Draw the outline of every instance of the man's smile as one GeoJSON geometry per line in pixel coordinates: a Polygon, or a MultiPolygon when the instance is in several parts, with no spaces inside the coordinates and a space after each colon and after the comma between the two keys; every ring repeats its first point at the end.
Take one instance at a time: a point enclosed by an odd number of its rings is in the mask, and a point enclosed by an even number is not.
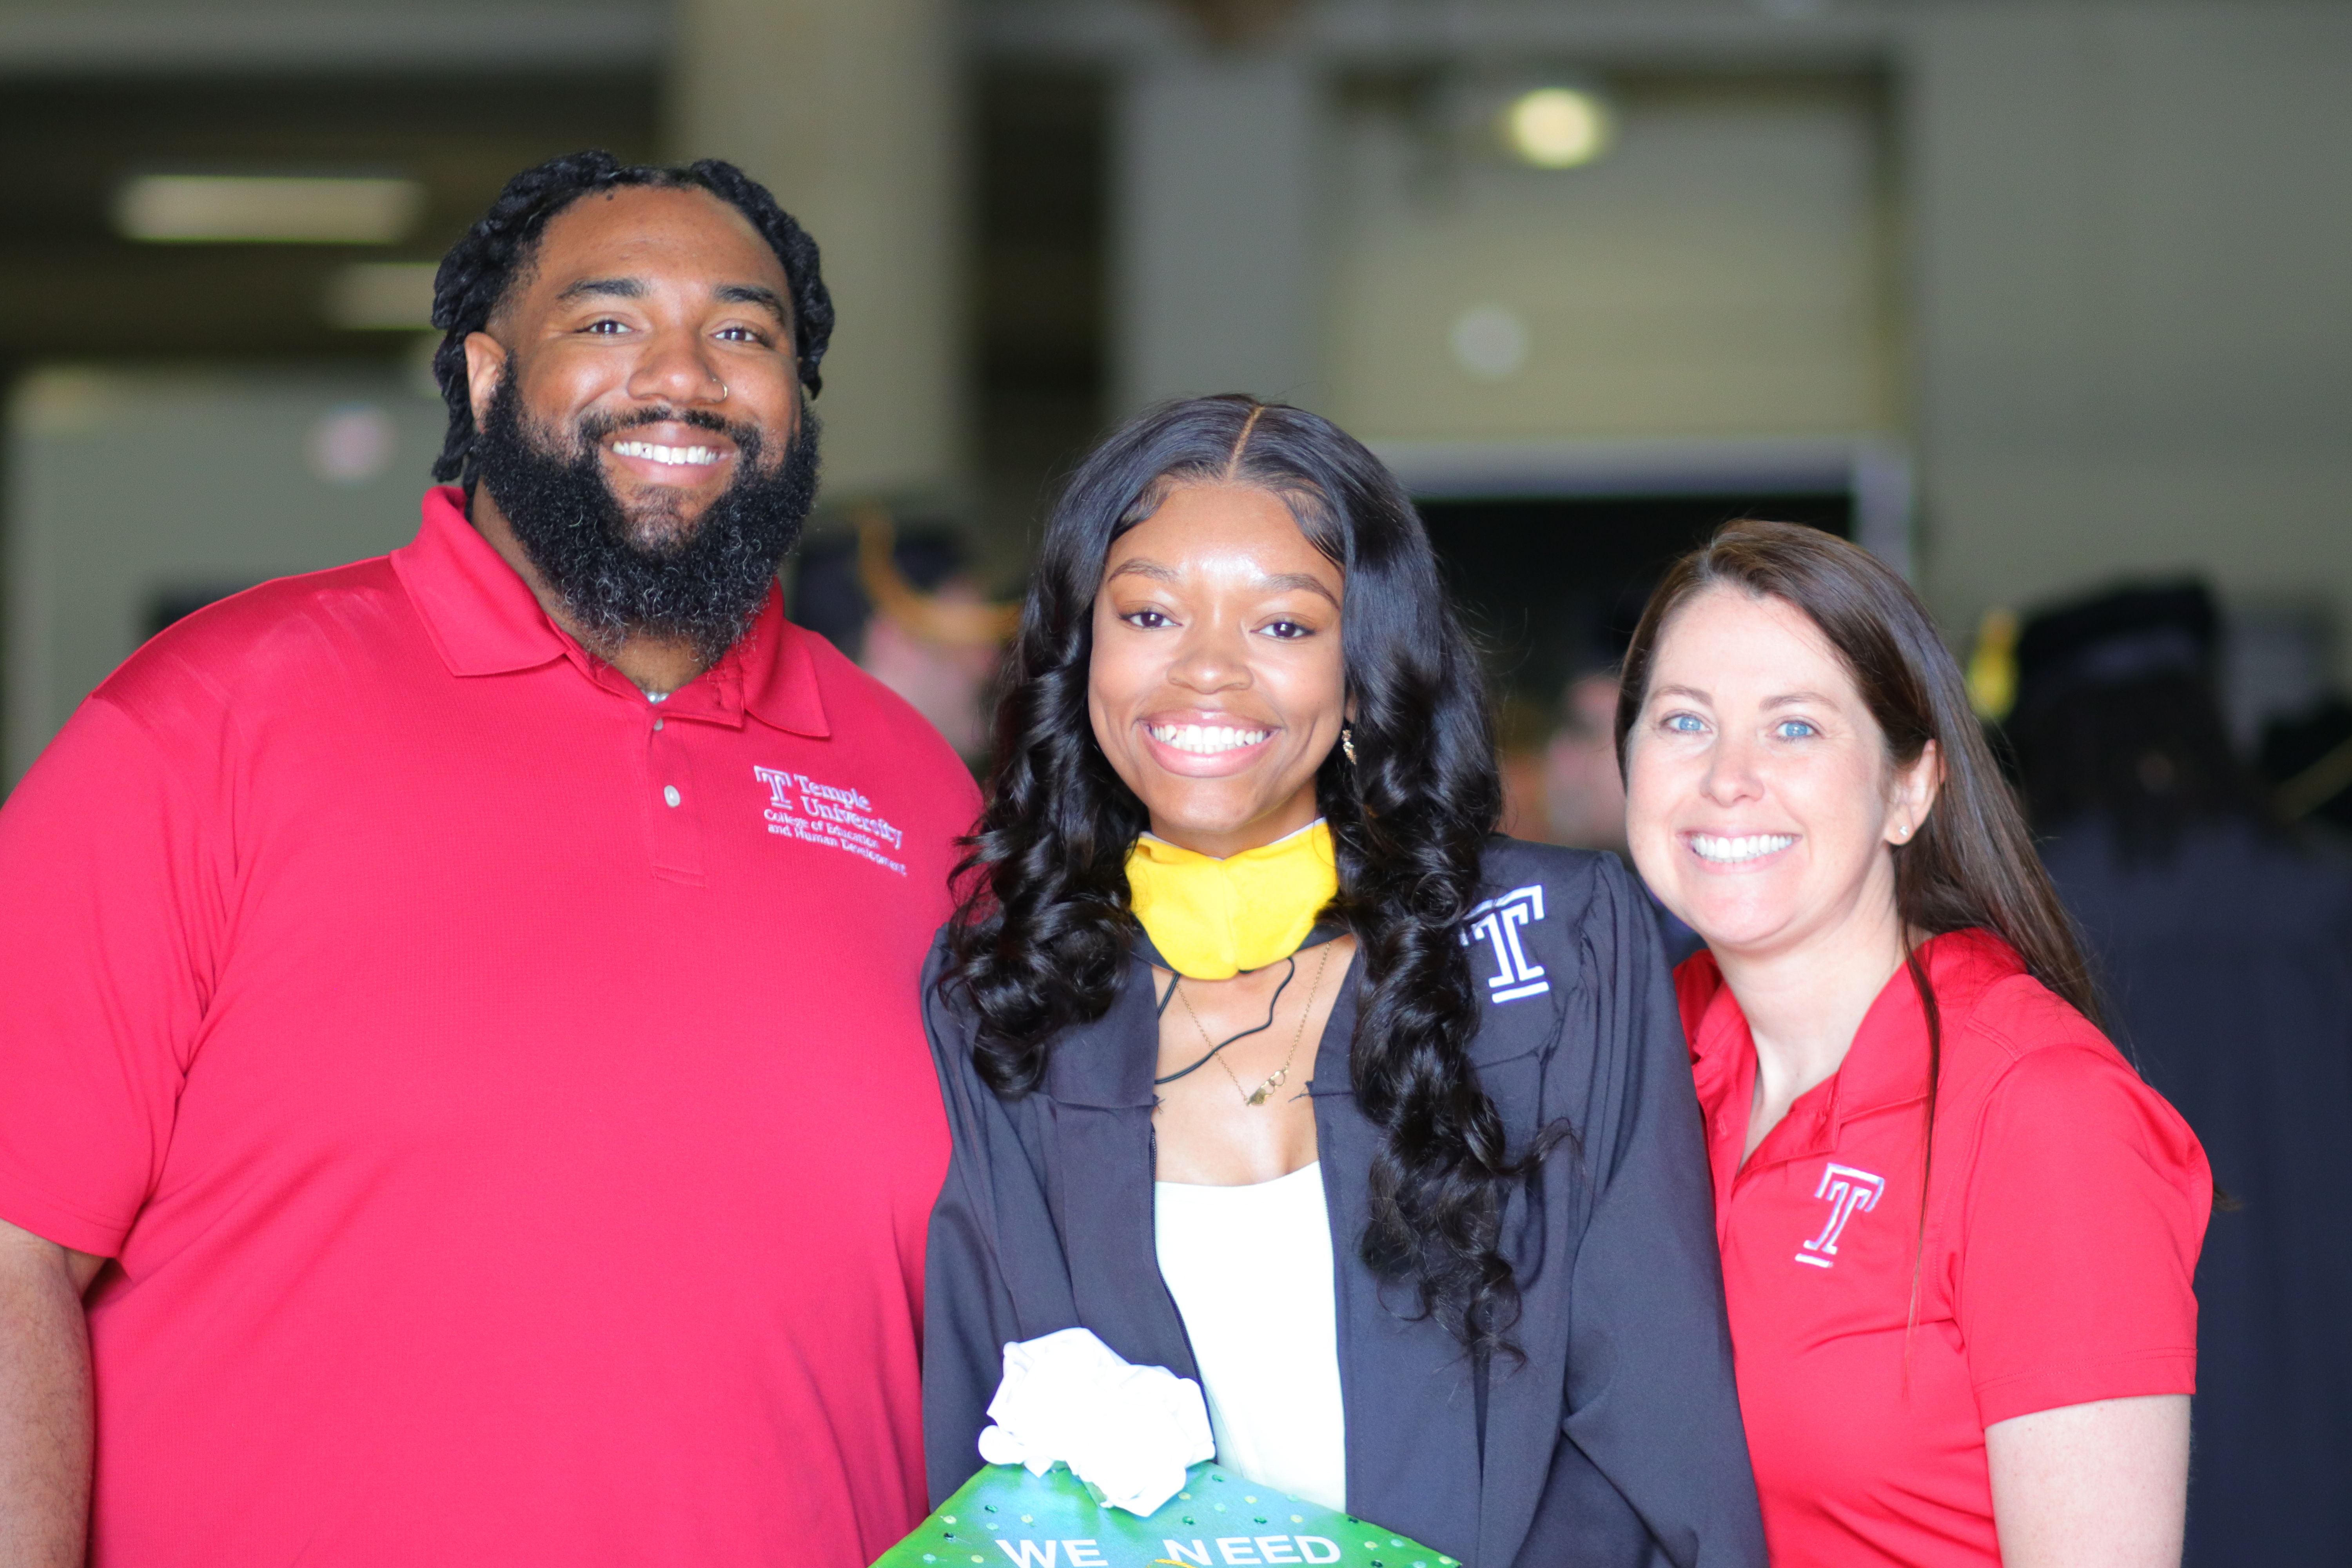
{"type": "Polygon", "coordinates": [[[722,459],[723,454],[717,448],[704,446],[673,447],[638,440],[614,442],[610,448],[617,456],[641,458],[664,465],[698,467],[714,465],[722,459]]]}
{"type": "Polygon", "coordinates": [[[600,444],[614,466],[637,482],[667,488],[698,488],[710,483],[730,468],[740,453],[738,442],[730,437],[681,420],[666,419],[637,423],[605,436],[600,444]]]}

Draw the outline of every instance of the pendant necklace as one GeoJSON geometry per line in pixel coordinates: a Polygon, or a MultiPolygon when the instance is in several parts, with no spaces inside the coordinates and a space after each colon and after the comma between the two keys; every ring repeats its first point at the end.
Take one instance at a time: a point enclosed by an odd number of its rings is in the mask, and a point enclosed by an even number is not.
{"type": "Polygon", "coordinates": [[[1248,1107],[1264,1107],[1275,1090],[1286,1083],[1300,1046],[1307,1019],[1311,1016],[1333,942],[1321,943],[1323,950],[1298,1020],[1291,1047],[1282,1065],[1254,1090],[1245,1089],[1221,1055],[1225,1047],[1271,1027],[1280,997],[1296,973],[1297,961],[1294,954],[1289,960],[1290,968],[1270,1003],[1267,1022],[1219,1042],[1213,1042],[1189,1000],[1180,994],[1182,975],[1176,975],[1171,984],[1171,995],[1181,1002],[1209,1049],[1202,1058],[1175,1074],[1155,1080],[1155,1085],[1175,1081],[1214,1059],[1248,1107]]]}

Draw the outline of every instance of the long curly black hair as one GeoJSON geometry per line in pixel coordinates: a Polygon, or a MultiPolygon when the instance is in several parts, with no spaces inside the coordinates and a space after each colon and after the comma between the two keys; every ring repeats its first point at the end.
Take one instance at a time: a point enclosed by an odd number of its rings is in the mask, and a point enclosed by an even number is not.
{"type": "Polygon", "coordinates": [[[446,254],[436,271],[432,321],[445,335],[434,356],[433,370],[448,410],[449,423],[443,450],[432,471],[436,480],[474,484],[476,428],[469,395],[465,339],[486,327],[515,282],[528,273],[538,241],[551,218],[587,195],[626,187],[705,190],[741,212],[774,250],[790,283],[794,351],[800,380],[812,396],[821,390],[820,368],[835,321],[815,243],[764,187],[730,163],[706,159],[683,166],[625,165],[609,152],[585,151],[555,158],[511,177],[488,212],[446,254]]]}
{"type": "Polygon", "coordinates": [[[1359,940],[1363,996],[1349,1060],[1356,1103],[1383,1135],[1370,1179],[1370,1219],[1359,1251],[1378,1275],[1416,1287],[1420,1307],[1475,1352],[1506,1349],[1519,1303],[1516,1279],[1496,1242],[1507,1188],[1526,1179],[1547,1144],[1516,1153],[1466,1053],[1480,1017],[1460,925],[1481,895],[1481,852],[1496,826],[1502,799],[1478,661],[1449,607],[1425,531],[1404,493],[1370,452],[1324,418],[1234,395],[1169,404],[1132,419],[1087,458],[1068,482],[1046,530],[1008,668],[987,807],[958,877],[962,897],[950,930],[942,993],[975,1017],[974,1067],[999,1096],[1018,1099],[1040,1084],[1057,1034],[1104,1015],[1129,975],[1134,931],[1124,862],[1148,816],[1098,748],[1087,707],[1093,609],[1111,542],[1149,517],[1175,484],[1204,479],[1258,486],[1282,499],[1309,540],[1343,570],[1342,650],[1357,763],[1334,750],[1317,773],[1318,801],[1335,838],[1339,892],[1325,912],[1359,940]]]}

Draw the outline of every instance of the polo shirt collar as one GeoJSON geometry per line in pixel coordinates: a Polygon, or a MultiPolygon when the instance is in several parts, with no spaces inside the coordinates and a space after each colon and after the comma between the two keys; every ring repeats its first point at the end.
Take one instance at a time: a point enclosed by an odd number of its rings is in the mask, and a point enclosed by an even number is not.
{"type": "MultiPolygon", "coordinates": [[[[550,620],[529,586],[467,519],[465,493],[459,487],[442,486],[425,492],[417,538],[392,554],[391,561],[447,668],[461,678],[513,674],[567,658],[597,685],[636,697],[635,689],[550,620]]],[[[805,632],[784,620],[780,589],[772,587],[752,626],[713,668],[669,697],[667,712],[740,725],[745,712],[789,732],[820,738],[830,734],[805,632]]]]}
{"type": "MultiPolygon", "coordinates": [[[[1892,976],[1864,1017],[1844,1062],[1830,1082],[1833,1091],[1832,1122],[1925,1100],[1927,1091],[1925,1006],[1906,964],[1892,976]]],[[[1937,1000],[1948,1061],[1952,1036],[1963,1024],[1985,985],[2023,968],[2009,945],[1989,932],[1971,929],[1929,938],[1920,950],[1937,1000]]]]}
{"type": "Polygon", "coordinates": [[[740,683],[742,705],[754,716],[775,728],[815,739],[831,735],[809,645],[814,635],[791,624],[783,615],[781,586],[772,586],[765,604],[751,627],[711,673],[730,669],[740,683]]]}
{"type": "Polygon", "coordinates": [[[452,485],[428,489],[422,503],[422,524],[414,542],[392,553],[393,566],[421,616],[437,651],[453,674],[462,677],[497,675],[537,668],[564,657],[572,643],[546,616],[529,586],[467,519],[464,490],[452,485]]]}
{"type": "MultiPolygon", "coordinates": [[[[1843,1123],[1859,1116],[1925,1101],[1927,1091],[1926,1021],[1922,1001],[1906,965],[1897,968],[1869,1008],[1837,1073],[1799,1098],[1758,1149],[1754,1164],[1774,1164],[1834,1150],[1843,1123]]],[[[1755,1081],[1755,1049],[1748,1026],[1727,984],[1717,976],[1715,990],[1692,1033],[1695,1069],[1703,1100],[1717,1109],[1708,1130],[1711,1143],[1729,1142],[1730,1164],[1737,1166],[1755,1081]]],[[[1990,933],[1970,930],[1932,937],[1921,949],[1937,996],[1947,1044],[1974,997],[1989,983],[2022,969],[2013,952],[1990,933]]],[[[1713,965],[1712,954],[1695,960],[1713,965]]]]}

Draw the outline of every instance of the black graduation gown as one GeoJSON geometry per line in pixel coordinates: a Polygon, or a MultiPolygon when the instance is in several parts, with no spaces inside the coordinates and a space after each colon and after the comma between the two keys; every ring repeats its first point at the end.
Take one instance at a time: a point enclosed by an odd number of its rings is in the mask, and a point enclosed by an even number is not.
{"type": "Polygon", "coordinates": [[[2213,1215],[2198,1271],[2199,1357],[2186,1556],[2189,1567],[2342,1562],[2352,1552],[2352,1247],[2345,1215],[2352,1206],[2352,876],[2231,828],[2192,836],[2168,865],[2118,866],[2105,829],[2088,825],[2045,846],[2045,859],[2085,938],[2110,1011],[2110,1032],[2198,1134],[2217,1181],[2242,1206],[2213,1215]]]}
{"type": "MultiPolygon", "coordinates": [[[[1517,1146],[1560,1117],[1576,1133],[1507,1205],[1504,1244],[1522,1288],[1521,1363],[1478,1369],[1438,1324],[1409,1319],[1410,1292],[1384,1286],[1358,1258],[1376,1130],[1355,1110],[1348,1073],[1360,965],[1335,1004],[1310,1082],[1333,1238],[1349,1510],[1475,1566],[1744,1568],[1766,1561],[1737,1401],[1704,1150],[1685,1047],[1648,901],[1612,857],[1496,839],[1486,858],[1488,899],[1465,938],[1488,1005],[1471,1053],[1517,1146]]],[[[925,974],[926,1019],[942,1079],[952,1138],[951,1167],[931,1223],[927,1285],[925,1395],[929,1482],[935,1503],[970,1477],[1006,1343],[1082,1324],[1129,1360],[1198,1376],[1181,1320],[1158,1270],[1154,1243],[1152,1103],[1158,1031],[1148,965],[1139,955],[1110,1013],[1056,1042],[1041,1091],[1008,1103],[986,1089],[971,1065],[969,1023],[937,990],[938,948],[925,974]]]]}

